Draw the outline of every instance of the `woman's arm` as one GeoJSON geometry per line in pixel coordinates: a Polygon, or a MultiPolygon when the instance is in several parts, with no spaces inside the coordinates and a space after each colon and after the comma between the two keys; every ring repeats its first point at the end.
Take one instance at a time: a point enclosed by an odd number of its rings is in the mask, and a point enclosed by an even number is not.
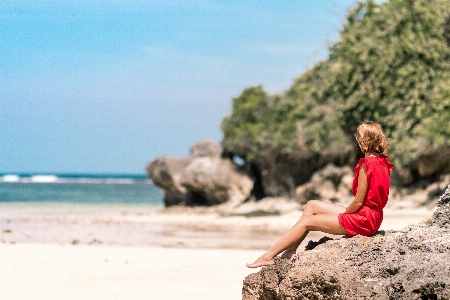
{"type": "Polygon", "coordinates": [[[358,185],[356,194],[353,201],[350,204],[347,208],[345,212],[346,213],[350,214],[355,212],[363,205],[365,197],[367,192],[368,186],[367,179],[366,166],[363,162],[363,164],[361,164],[358,176],[358,185]]]}

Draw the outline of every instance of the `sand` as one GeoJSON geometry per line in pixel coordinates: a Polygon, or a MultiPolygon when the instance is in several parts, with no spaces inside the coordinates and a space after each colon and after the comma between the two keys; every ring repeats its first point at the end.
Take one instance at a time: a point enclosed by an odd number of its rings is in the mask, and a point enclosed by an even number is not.
{"type": "Polygon", "coordinates": [[[254,270],[245,269],[245,264],[259,254],[260,251],[224,249],[194,249],[153,247],[93,246],[80,245],[76,246],[47,244],[0,245],[0,299],[170,299],[241,299],[242,280],[254,270]]]}
{"type": "MultiPolygon", "coordinates": [[[[301,215],[301,211],[293,210],[280,216],[249,217],[239,216],[226,216],[217,212],[198,210],[174,210],[162,212],[154,208],[130,206],[55,205],[38,205],[1,203],[0,211],[0,299],[205,299],[240,299],[243,278],[256,270],[246,268],[245,263],[253,261],[277,240],[301,215]]],[[[433,212],[428,208],[413,209],[386,209],[382,230],[401,229],[429,217],[433,212]]],[[[325,234],[317,233],[308,236],[301,248],[310,240],[317,240],[325,234]]]]}

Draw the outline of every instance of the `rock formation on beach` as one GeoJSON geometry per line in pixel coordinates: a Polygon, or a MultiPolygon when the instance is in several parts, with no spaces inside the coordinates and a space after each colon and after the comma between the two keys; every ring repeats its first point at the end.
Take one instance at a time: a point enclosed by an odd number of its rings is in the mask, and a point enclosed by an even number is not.
{"type": "Polygon", "coordinates": [[[165,206],[182,205],[194,206],[197,205],[203,205],[208,206],[227,202],[230,205],[238,205],[248,198],[253,187],[253,181],[246,175],[239,171],[237,165],[226,159],[221,158],[222,149],[217,143],[211,140],[204,140],[194,144],[191,148],[191,155],[188,157],[168,157],[162,156],[155,159],[147,166],[147,172],[150,179],[157,185],[164,189],[165,193],[165,206]]]}
{"type": "Polygon", "coordinates": [[[243,284],[242,295],[244,300],[297,299],[396,299],[400,300],[423,299],[450,299],[450,184],[443,195],[438,199],[437,208],[431,218],[401,230],[380,232],[370,237],[358,236],[333,240],[322,239],[322,244],[311,246],[312,250],[296,254],[289,260],[276,257],[274,266],[264,267],[259,271],[246,277],[243,284]]]}
{"type": "Polygon", "coordinates": [[[339,168],[332,164],[328,164],[326,167],[314,173],[309,182],[296,188],[296,199],[299,203],[304,204],[309,200],[313,199],[324,200],[328,200],[334,202],[351,202],[352,199],[351,190],[354,174],[352,169],[347,166],[339,168]]]}

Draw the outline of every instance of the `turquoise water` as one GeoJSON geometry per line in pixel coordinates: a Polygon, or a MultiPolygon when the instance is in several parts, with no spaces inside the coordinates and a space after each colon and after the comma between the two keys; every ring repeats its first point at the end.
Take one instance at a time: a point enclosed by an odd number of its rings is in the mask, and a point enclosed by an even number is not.
{"type": "Polygon", "coordinates": [[[53,203],[114,204],[136,204],[154,206],[163,206],[163,193],[161,189],[154,185],[143,175],[108,175],[86,174],[52,174],[48,175],[34,174],[0,174],[0,202],[53,203]]]}

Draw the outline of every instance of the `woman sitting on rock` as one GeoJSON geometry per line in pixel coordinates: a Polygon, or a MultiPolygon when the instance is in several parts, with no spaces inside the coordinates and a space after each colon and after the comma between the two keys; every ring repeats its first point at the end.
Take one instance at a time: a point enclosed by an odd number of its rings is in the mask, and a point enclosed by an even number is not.
{"type": "Polygon", "coordinates": [[[319,231],[331,234],[352,236],[359,235],[369,236],[376,233],[383,220],[383,209],[387,203],[390,184],[390,175],[393,165],[388,161],[388,157],[382,153],[389,147],[380,125],[374,122],[368,121],[358,126],[355,136],[361,150],[365,154],[365,158],[361,158],[354,169],[355,176],[353,180],[352,191],[354,198],[348,207],[317,200],[311,200],[307,202],[302,216],[298,222],[282,236],[278,242],[252,264],[246,264],[250,268],[254,268],[273,265],[275,256],[283,252],[281,258],[289,258],[296,253],[297,248],[310,231],[319,231]]]}

